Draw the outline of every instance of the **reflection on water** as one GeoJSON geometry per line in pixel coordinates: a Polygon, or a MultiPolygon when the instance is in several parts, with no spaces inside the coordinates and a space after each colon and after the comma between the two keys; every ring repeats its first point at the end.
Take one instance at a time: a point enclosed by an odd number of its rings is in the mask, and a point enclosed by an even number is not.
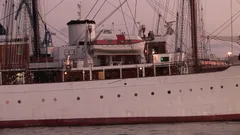
{"type": "Polygon", "coordinates": [[[235,123],[230,122],[226,123],[198,123],[174,124],[170,124],[148,125],[136,125],[114,126],[107,126],[87,127],[61,127],[39,128],[34,128],[12,129],[0,129],[0,135],[240,135],[240,123],[235,123]]]}

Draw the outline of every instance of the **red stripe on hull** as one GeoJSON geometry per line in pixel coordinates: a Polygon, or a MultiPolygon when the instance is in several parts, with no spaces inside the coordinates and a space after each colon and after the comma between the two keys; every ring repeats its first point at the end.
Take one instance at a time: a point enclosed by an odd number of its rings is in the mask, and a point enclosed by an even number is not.
{"type": "Polygon", "coordinates": [[[144,41],[140,40],[124,40],[124,42],[121,42],[117,40],[96,40],[94,44],[95,45],[127,45],[131,44],[129,45],[136,44],[144,41]]]}
{"type": "Polygon", "coordinates": [[[227,121],[240,121],[240,114],[236,114],[232,115],[226,115],[206,116],[201,116],[181,117],[147,117],[117,118],[102,118],[82,119],[75,119],[55,120],[38,120],[18,121],[0,121],[0,128],[13,128],[32,127],[36,127],[43,126],[47,127],[56,126],[87,126],[108,125],[112,125],[133,124],[145,124],[170,123],[191,122],[206,122],[227,121]]]}

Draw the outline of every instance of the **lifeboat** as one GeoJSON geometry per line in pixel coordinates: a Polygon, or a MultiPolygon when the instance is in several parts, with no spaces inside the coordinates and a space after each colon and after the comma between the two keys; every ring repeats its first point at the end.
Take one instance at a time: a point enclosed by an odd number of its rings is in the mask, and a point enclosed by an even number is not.
{"type": "Polygon", "coordinates": [[[143,54],[145,45],[145,41],[143,41],[140,37],[136,36],[122,34],[118,35],[112,34],[114,33],[110,30],[103,30],[103,32],[101,34],[93,43],[91,50],[94,54],[95,55],[138,55],[143,54]]]}

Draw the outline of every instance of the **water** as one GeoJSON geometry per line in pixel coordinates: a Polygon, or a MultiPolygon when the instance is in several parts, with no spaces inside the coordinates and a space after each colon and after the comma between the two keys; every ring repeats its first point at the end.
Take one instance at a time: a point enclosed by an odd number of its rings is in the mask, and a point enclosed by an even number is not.
{"type": "Polygon", "coordinates": [[[229,122],[227,123],[200,123],[176,124],[142,125],[137,125],[115,126],[108,126],[86,127],[59,127],[39,128],[34,128],[12,129],[0,129],[0,135],[240,135],[240,123],[235,123],[229,122]]]}

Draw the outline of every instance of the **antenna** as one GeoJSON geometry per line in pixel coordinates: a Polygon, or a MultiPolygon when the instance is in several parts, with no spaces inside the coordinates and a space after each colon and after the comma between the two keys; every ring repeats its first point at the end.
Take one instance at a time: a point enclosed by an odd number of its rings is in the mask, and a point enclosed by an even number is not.
{"type": "Polygon", "coordinates": [[[78,5],[78,15],[80,21],[81,19],[81,13],[82,7],[82,3],[81,1],[78,5]]]}
{"type": "Polygon", "coordinates": [[[112,22],[112,30],[114,33],[115,28],[114,25],[115,27],[115,23],[113,22],[112,22]]]}
{"type": "Polygon", "coordinates": [[[232,0],[230,2],[231,16],[231,52],[233,55],[233,14],[232,16],[233,12],[233,4],[232,0]]]}

